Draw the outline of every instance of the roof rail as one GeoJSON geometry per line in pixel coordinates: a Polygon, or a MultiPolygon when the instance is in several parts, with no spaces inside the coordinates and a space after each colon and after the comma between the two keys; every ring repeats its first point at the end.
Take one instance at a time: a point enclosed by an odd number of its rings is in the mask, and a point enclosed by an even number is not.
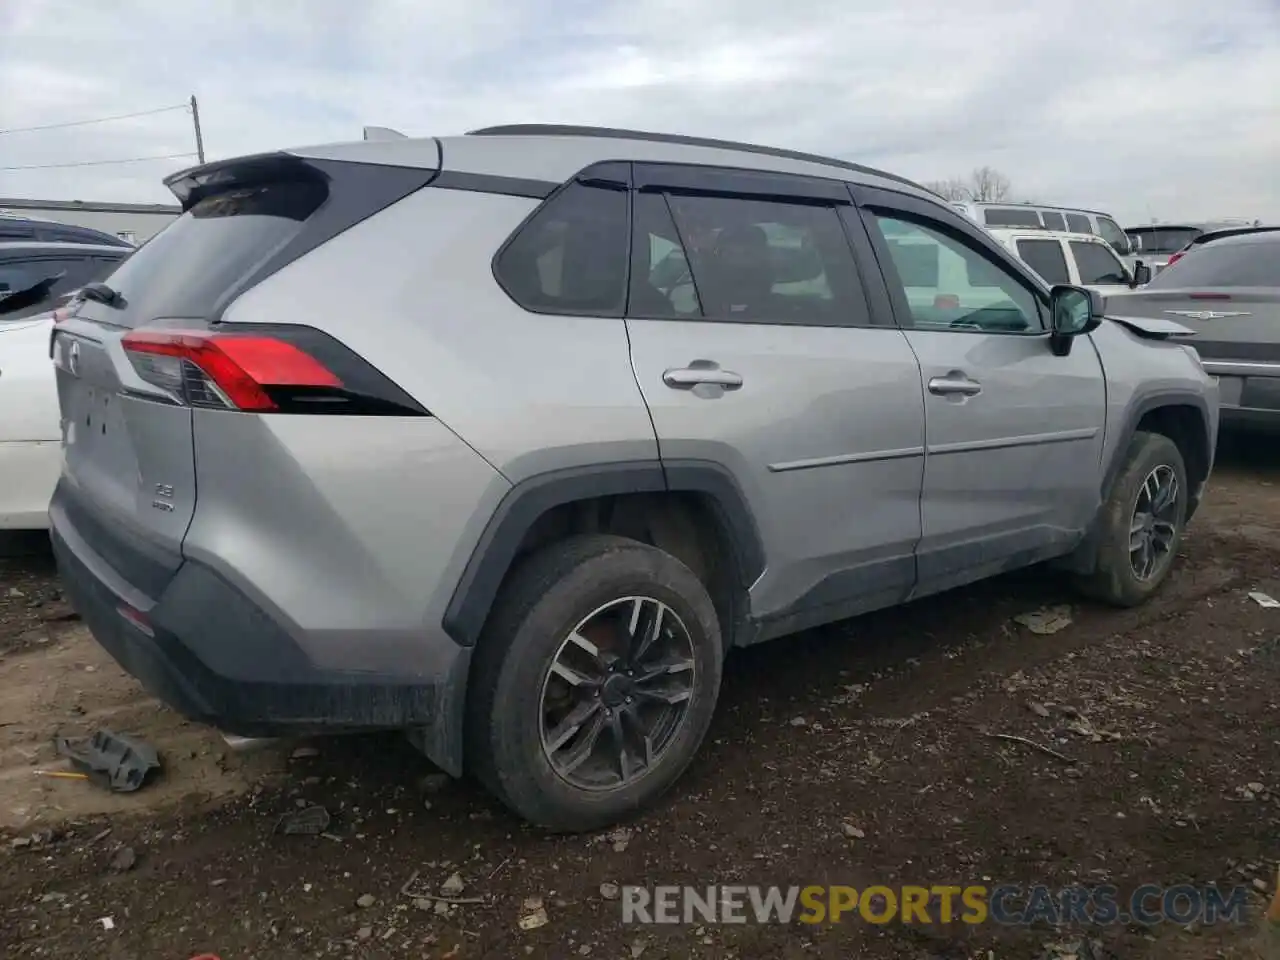
{"type": "Polygon", "coordinates": [[[669,134],[618,128],[553,124],[512,124],[475,129],[466,133],[470,136],[546,136],[589,137],[638,140],[736,151],[837,167],[902,183],[923,190],[919,184],[907,178],[874,168],[847,161],[815,154],[742,142],[675,134],[669,134]]]}

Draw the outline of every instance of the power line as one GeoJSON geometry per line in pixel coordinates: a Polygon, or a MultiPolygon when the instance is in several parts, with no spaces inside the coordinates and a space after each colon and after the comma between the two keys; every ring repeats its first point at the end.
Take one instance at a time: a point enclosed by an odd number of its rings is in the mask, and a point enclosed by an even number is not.
{"type": "Polygon", "coordinates": [[[184,103],[131,113],[84,120],[0,130],[0,135],[16,133],[38,131],[80,126],[126,119],[179,110],[188,110],[191,105],[184,103]]]}
{"type": "Polygon", "coordinates": [[[117,159],[17,166],[0,166],[0,171],[11,171],[34,170],[121,164],[186,158],[198,156],[195,152],[188,152],[175,154],[117,159]]]}

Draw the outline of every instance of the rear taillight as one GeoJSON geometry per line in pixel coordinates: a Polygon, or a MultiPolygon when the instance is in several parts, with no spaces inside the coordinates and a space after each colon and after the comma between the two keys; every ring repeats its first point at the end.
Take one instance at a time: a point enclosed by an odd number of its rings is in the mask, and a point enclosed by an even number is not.
{"type": "Polygon", "coordinates": [[[1184,256],[1184,251],[1180,251],[1172,254],[1169,258],[1166,264],[1166,267],[1175,263],[1184,256]]]}
{"type": "Polygon", "coordinates": [[[154,329],[133,330],[122,338],[122,345],[137,375],[175,400],[196,407],[263,413],[311,413],[377,415],[429,415],[427,411],[387,378],[341,344],[317,330],[303,327],[286,329],[245,325],[243,329],[220,331],[154,329]]]}

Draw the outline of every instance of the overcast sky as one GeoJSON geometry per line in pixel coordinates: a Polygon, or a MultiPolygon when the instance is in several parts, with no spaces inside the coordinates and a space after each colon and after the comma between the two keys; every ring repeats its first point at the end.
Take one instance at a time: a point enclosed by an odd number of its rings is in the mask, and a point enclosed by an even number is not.
{"type": "MultiPolygon", "coordinates": [[[[0,131],[143,111],[199,98],[207,158],[358,137],[363,124],[387,125],[416,136],[449,133],[505,122],[561,122],[622,126],[747,140],[850,158],[922,180],[948,178],[988,163],[1006,173],[1021,198],[1110,209],[1125,221],[1223,216],[1280,217],[1280,0],[544,0],[187,0],[0,0],[0,131]]],[[[172,111],[126,120],[43,131],[0,133],[0,168],[182,154],[195,150],[190,114],[172,111]]],[[[195,161],[183,158],[139,163],[0,171],[0,196],[164,202],[163,174],[195,161]]]]}

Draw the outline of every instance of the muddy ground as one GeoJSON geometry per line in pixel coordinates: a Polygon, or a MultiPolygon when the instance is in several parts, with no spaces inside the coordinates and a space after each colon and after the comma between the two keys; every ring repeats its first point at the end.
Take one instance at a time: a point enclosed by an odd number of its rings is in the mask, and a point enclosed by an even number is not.
{"type": "Polygon", "coordinates": [[[324,957],[880,958],[1151,958],[1268,957],[1262,911],[1273,896],[1280,857],[1280,613],[1247,597],[1254,590],[1280,598],[1280,457],[1273,442],[1238,441],[1224,454],[1207,503],[1193,525],[1175,574],[1157,599],[1140,610],[1116,611],[1081,603],[1050,575],[1034,570],[750,650],[732,657],[711,742],[670,798],[624,833],[551,838],[520,824],[471,783],[441,782],[427,763],[393,736],[330,740],[272,745],[245,753],[146,699],[66,613],[47,556],[0,560],[0,957],[184,959],[208,952],[224,960],[324,957]],[[1216,884],[1251,890],[1245,924],[1072,927],[876,925],[849,918],[837,925],[624,925],[608,884],[714,884],[1048,884],[1216,884]],[[36,773],[58,768],[50,738],[105,726],[143,735],[164,752],[163,779],[130,796],[36,773]],[[325,837],[273,835],[279,817],[311,802],[333,814],[325,837]],[[1059,602],[1072,604],[1070,626],[1037,636],[1012,618],[1059,602]],[[457,872],[469,902],[445,908],[417,899],[457,872]],[[529,897],[542,897],[547,923],[525,931],[518,923],[529,897]]]}

